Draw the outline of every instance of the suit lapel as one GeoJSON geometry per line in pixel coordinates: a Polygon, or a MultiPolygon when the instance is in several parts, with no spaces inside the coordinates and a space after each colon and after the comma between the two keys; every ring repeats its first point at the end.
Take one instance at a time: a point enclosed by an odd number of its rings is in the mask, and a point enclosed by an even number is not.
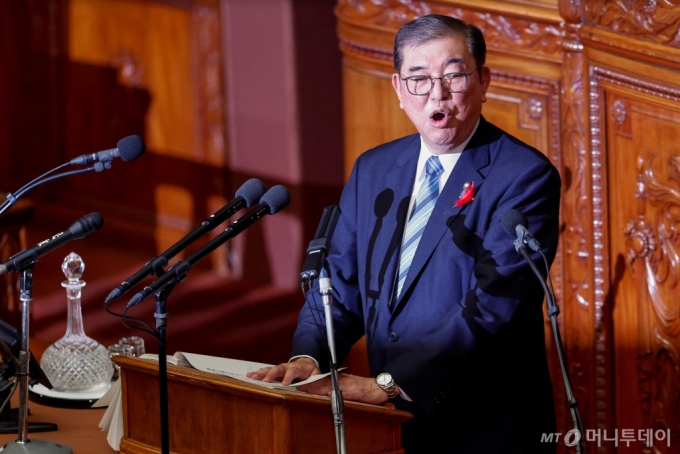
{"type": "Polygon", "coordinates": [[[373,275],[368,296],[386,301],[390,299],[406,218],[408,205],[415,176],[420,148],[419,136],[415,135],[413,140],[398,155],[391,170],[384,174],[384,179],[378,179],[372,199],[376,200],[383,191],[393,191],[394,197],[388,213],[384,216],[374,249],[370,252],[371,261],[368,265],[369,272],[373,275]]]}
{"type": "Polygon", "coordinates": [[[397,309],[403,304],[405,295],[409,294],[411,288],[426,265],[437,245],[443,237],[453,217],[457,216],[468,204],[458,207],[454,207],[464,188],[465,183],[474,182],[475,194],[477,194],[484,181],[484,172],[481,170],[488,166],[490,160],[488,144],[480,144],[476,138],[483,134],[487,123],[482,119],[477,131],[466,148],[461,155],[439,197],[416,251],[399,298],[394,306],[393,314],[398,313],[397,309]]]}

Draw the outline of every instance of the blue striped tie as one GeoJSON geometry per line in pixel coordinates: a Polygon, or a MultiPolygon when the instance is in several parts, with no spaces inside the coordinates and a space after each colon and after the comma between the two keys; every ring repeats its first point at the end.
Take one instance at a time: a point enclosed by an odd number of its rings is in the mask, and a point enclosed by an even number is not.
{"type": "Polygon", "coordinates": [[[419,190],[409,219],[406,227],[406,231],[401,251],[396,296],[399,297],[418,245],[424,231],[429,218],[437,201],[439,193],[439,174],[443,171],[443,167],[440,162],[438,156],[431,156],[425,163],[426,176],[419,190]]]}

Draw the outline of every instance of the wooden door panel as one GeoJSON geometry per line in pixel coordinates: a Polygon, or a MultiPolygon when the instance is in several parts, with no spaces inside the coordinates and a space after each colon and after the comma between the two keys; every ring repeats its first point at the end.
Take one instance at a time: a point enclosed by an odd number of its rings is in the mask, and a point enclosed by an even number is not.
{"type": "Polygon", "coordinates": [[[549,155],[552,148],[549,139],[550,133],[548,107],[550,101],[549,92],[532,90],[519,84],[512,85],[497,82],[492,84],[487,95],[488,100],[483,107],[483,116],[492,123],[526,143],[549,155]]]}
{"type": "Polygon", "coordinates": [[[614,301],[613,313],[615,401],[627,404],[616,407],[616,428],[625,429],[664,431],[670,427],[673,439],[678,435],[680,416],[677,410],[680,392],[680,373],[678,351],[680,347],[680,300],[678,296],[678,281],[680,277],[680,191],[680,155],[677,148],[680,138],[680,109],[668,106],[651,96],[633,96],[615,87],[607,87],[605,92],[608,181],[611,288],[610,301],[614,301]]]}

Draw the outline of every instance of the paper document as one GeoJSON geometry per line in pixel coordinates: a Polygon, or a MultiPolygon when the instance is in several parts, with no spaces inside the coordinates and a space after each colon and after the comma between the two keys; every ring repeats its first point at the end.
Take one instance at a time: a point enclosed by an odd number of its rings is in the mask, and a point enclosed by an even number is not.
{"type": "MultiPolygon", "coordinates": [[[[216,357],[183,352],[177,352],[171,356],[167,356],[168,363],[185,366],[189,366],[202,371],[230,377],[239,380],[256,385],[272,389],[278,389],[299,392],[295,387],[317,381],[331,374],[328,373],[316,375],[311,377],[306,380],[286,386],[282,385],[280,381],[269,383],[247,377],[246,373],[255,371],[264,367],[270,367],[273,365],[263,363],[216,357]]],[[[146,354],[139,357],[158,360],[158,355],[150,354],[146,354]]]]}
{"type": "Polygon", "coordinates": [[[271,364],[260,363],[240,360],[207,356],[182,352],[177,352],[175,356],[181,355],[195,368],[199,370],[226,376],[256,385],[274,389],[280,389],[299,392],[296,387],[317,381],[331,374],[330,373],[315,375],[303,381],[291,384],[287,386],[282,385],[280,381],[269,383],[247,377],[246,373],[255,371],[264,367],[271,367],[271,364]]]}
{"type": "MultiPolygon", "coordinates": [[[[192,367],[192,365],[186,360],[181,352],[176,352],[176,354],[171,356],[172,355],[166,355],[167,363],[180,366],[192,367]]],[[[140,358],[145,359],[151,359],[157,361],[159,360],[159,356],[160,355],[156,354],[147,353],[140,356],[140,358]]]]}
{"type": "Polygon", "coordinates": [[[120,380],[113,382],[108,392],[98,401],[93,404],[92,408],[108,406],[99,424],[102,431],[108,431],[107,440],[110,446],[116,451],[120,451],[120,444],[124,431],[124,427],[122,405],[122,394],[120,380]]]}
{"type": "Polygon", "coordinates": [[[119,395],[121,386],[119,379],[115,381],[111,382],[111,386],[110,386],[108,391],[98,400],[90,408],[108,407],[117,395],[119,395]]]}

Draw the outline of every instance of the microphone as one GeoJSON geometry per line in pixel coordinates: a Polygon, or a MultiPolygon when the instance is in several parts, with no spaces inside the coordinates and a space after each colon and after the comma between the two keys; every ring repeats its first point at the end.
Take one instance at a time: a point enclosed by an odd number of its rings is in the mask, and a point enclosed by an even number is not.
{"type": "Polygon", "coordinates": [[[99,213],[94,212],[75,221],[68,229],[57,234],[39,243],[35,246],[20,252],[11,257],[4,263],[0,265],[0,275],[15,271],[21,272],[33,266],[38,260],[42,256],[72,240],[82,238],[102,227],[104,221],[99,213]]]}
{"type": "Polygon", "coordinates": [[[140,303],[149,296],[172,282],[182,282],[194,264],[230,239],[242,232],[267,214],[275,214],[288,206],[291,198],[289,192],[284,186],[276,185],[263,195],[259,204],[229,226],[223,232],[200,248],[184,260],[176,264],[154,282],[133,296],[127,304],[128,308],[140,303]]]}
{"type": "Polygon", "coordinates": [[[266,188],[261,180],[253,178],[245,182],[235,193],[236,197],[226,205],[208,218],[199,226],[160,255],[146,263],[144,267],[114,289],[105,299],[105,305],[117,299],[147,276],[154,274],[155,270],[167,266],[168,261],[207,232],[212,230],[241,209],[250,207],[265,194],[266,188]]]}
{"type": "Polygon", "coordinates": [[[139,136],[134,135],[123,138],[119,141],[116,148],[102,151],[95,153],[83,155],[57,167],[45,173],[22,187],[14,193],[8,193],[5,200],[0,206],[0,216],[15,204],[23,195],[31,190],[48,182],[74,175],[86,173],[93,171],[98,172],[111,168],[111,161],[115,158],[120,157],[125,161],[130,161],[136,159],[144,153],[145,149],[145,145],[143,141],[139,136]],[[73,170],[56,174],[54,172],[70,164],[88,164],[93,162],[94,165],[83,169],[73,170]]]}
{"type": "Polygon", "coordinates": [[[517,236],[517,241],[523,244],[525,243],[534,251],[538,252],[540,249],[540,244],[530,232],[527,228],[528,221],[524,214],[515,209],[510,209],[502,216],[501,223],[504,229],[508,234],[517,236]]]}
{"type": "Polygon", "coordinates": [[[116,148],[106,150],[94,153],[82,155],[71,160],[69,164],[74,164],[81,165],[100,162],[106,167],[114,159],[119,157],[125,162],[131,161],[141,156],[145,151],[145,142],[137,135],[131,135],[119,140],[116,148]]]}
{"type": "Polygon", "coordinates": [[[322,217],[314,238],[309,244],[307,251],[307,255],[300,274],[302,282],[306,282],[318,278],[320,272],[325,262],[330,246],[331,239],[340,214],[340,209],[338,205],[332,205],[325,208],[322,214],[322,217]]]}

